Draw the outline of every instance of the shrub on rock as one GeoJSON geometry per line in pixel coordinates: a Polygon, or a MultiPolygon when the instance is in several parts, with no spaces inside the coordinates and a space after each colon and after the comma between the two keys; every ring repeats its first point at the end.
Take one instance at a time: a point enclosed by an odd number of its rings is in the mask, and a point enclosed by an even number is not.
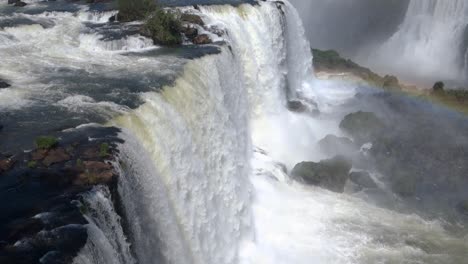
{"type": "Polygon", "coordinates": [[[152,39],[155,44],[168,45],[176,45],[182,43],[181,30],[181,24],[179,20],[174,13],[164,11],[163,9],[158,8],[148,17],[141,31],[141,34],[152,39]]]}
{"type": "Polygon", "coordinates": [[[117,16],[118,20],[122,22],[128,22],[137,20],[141,20],[145,19],[145,17],[156,9],[156,5],[154,0],[118,0],[118,8],[119,12],[117,16]]]}
{"type": "Polygon", "coordinates": [[[435,83],[433,87],[433,91],[436,92],[443,92],[444,90],[445,84],[441,81],[439,81],[435,83]]]}
{"type": "Polygon", "coordinates": [[[56,146],[58,143],[58,142],[57,138],[49,136],[41,136],[37,138],[36,139],[35,144],[38,149],[49,149],[56,146]]]}
{"type": "Polygon", "coordinates": [[[351,165],[347,159],[342,156],[337,156],[331,159],[321,161],[317,163],[315,162],[302,162],[298,164],[293,168],[292,173],[292,177],[304,182],[308,184],[319,186],[332,191],[341,193],[344,192],[344,187],[348,178],[348,175],[351,168],[351,165]]]}

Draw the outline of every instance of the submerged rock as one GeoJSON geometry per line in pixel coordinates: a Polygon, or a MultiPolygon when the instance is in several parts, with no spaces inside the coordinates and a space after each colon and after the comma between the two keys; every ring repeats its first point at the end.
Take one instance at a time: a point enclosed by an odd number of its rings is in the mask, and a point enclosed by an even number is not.
{"type": "Polygon", "coordinates": [[[354,183],[360,186],[360,187],[372,189],[370,188],[376,188],[378,187],[368,172],[362,171],[356,172],[358,171],[354,172],[351,172],[349,176],[349,179],[354,183]]]}
{"type": "Polygon", "coordinates": [[[340,124],[340,128],[351,135],[355,140],[359,144],[367,143],[374,140],[384,131],[385,127],[382,121],[372,112],[368,112],[358,111],[359,112],[351,113],[344,117],[340,124]]]}
{"type": "Polygon", "coordinates": [[[318,146],[321,151],[325,154],[330,156],[334,156],[340,154],[346,155],[346,156],[353,153],[354,152],[358,151],[358,149],[356,145],[349,138],[343,137],[338,137],[334,135],[327,135],[327,136],[318,142],[318,146]]]}
{"type": "Polygon", "coordinates": [[[293,168],[292,173],[292,177],[300,180],[306,182],[304,183],[315,185],[336,192],[342,193],[344,189],[348,176],[351,166],[350,162],[342,156],[337,156],[331,159],[321,161],[317,163],[315,162],[303,162],[298,164],[293,168]]]}

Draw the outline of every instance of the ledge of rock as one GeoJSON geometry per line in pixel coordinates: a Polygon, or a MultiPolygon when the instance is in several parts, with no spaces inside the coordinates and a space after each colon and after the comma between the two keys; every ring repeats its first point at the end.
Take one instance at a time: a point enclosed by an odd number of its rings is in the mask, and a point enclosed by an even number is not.
{"type": "Polygon", "coordinates": [[[5,201],[15,201],[15,203],[1,203],[0,209],[0,263],[70,263],[87,241],[87,221],[80,206],[83,193],[90,191],[95,185],[106,185],[113,192],[115,192],[117,175],[113,166],[113,161],[117,160],[117,144],[122,142],[116,135],[120,131],[116,128],[96,127],[76,129],[70,132],[65,132],[52,136],[41,137],[36,140],[36,149],[26,152],[7,157],[0,157],[0,177],[7,186],[0,185],[0,200],[5,201]]]}

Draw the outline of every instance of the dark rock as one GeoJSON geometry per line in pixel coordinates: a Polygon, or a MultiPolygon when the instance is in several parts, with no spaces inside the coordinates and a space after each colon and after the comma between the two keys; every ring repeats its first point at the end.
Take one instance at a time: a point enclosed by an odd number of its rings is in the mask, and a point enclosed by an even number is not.
{"type": "Polygon", "coordinates": [[[14,4],[20,0],[8,0],[8,4],[14,4]]]}
{"type": "Polygon", "coordinates": [[[181,31],[188,39],[194,39],[198,34],[198,29],[193,27],[183,27],[181,31]]]}
{"type": "Polygon", "coordinates": [[[34,218],[26,218],[28,219],[23,219],[17,220],[10,224],[9,227],[10,232],[9,232],[8,236],[8,240],[12,241],[16,241],[20,239],[21,237],[30,236],[42,230],[44,226],[42,222],[38,219],[34,218]]]}
{"type": "Polygon", "coordinates": [[[27,5],[26,3],[21,1],[17,1],[14,5],[14,6],[19,7],[23,7],[27,5]]]}
{"type": "Polygon", "coordinates": [[[56,148],[48,151],[47,156],[43,159],[42,163],[47,167],[53,164],[62,162],[70,160],[70,157],[66,151],[62,148],[56,148]]]}
{"type": "Polygon", "coordinates": [[[291,173],[293,177],[303,181],[308,184],[319,186],[332,191],[340,193],[344,191],[344,187],[347,180],[349,172],[351,168],[351,164],[343,156],[337,156],[331,159],[320,161],[319,163],[311,162],[304,162],[297,164],[294,168],[291,173]]]}
{"type": "Polygon", "coordinates": [[[327,136],[318,142],[319,149],[325,154],[331,156],[339,155],[340,154],[346,155],[346,156],[355,152],[359,149],[357,147],[349,138],[343,137],[338,137],[334,135],[327,135],[327,136]]]}
{"type": "Polygon", "coordinates": [[[340,124],[340,128],[342,129],[354,137],[355,141],[359,144],[362,144],[368,142],[373,141],[379,136],[380,136],[385,127],[383,123],[374,113],[361,111],[353,113],[346,115],[340,124]]]}
{"type": "Polygon", "coordinates": [[[1,79],[0,80],[0,89],[5,88],[7,88],[11,86],[10,84],[6,82],[1,79]]]}
{"type": "Polygon", "coordinates": [[[193,43],[197,45],[201,45],[208,44],[212,43],[212,41],[209,37],[209,36],[205,34],[202,34],[197,36],[193,39],[193,43]]]}
{"type": "Polygon", "coordinates": [[[183,13],[180,17],[180,19],[181,21],[193,24],[197,24],[201,26],[204,26],[205,23],[203,21],[200,16],[193,14],[183,13]]]}
{"type": "Polygon", "coordinates": [[[117,20],[117,15],[114,15],[109,18],[109,22],[116,22],[117,20]]]}
{"type": "Polygon", "coordinates": [[[4,172],[10,170],[14,164],[15,162],[14,160],[10,158],[5,158],[7,159],[1,159],[0,162],[0,172],[4,172]]]}
{"type": "Polygon", "coordinates": [[[356,184],[364,188],[375,188],[379,187],[377,185],[372,178],[369,173],[364,171],[359,171],[361,172],[351,172],[349,176],[349,179],[356,184]]]}
{"type": "Polygon", "coordinates": [[[47,149],[37,149],[33,151],[31,155],[31,159],[34,161],[42,160],[46,157],[49,150],[47,149]]]}
{"type": "Polygon", "coordinates": [[[290,111],[302,113],[302,112],[306,112],[308,109],[308,107],[302,102],[298,100],[291,100],[287,102],[287,107],[290,111]]]}

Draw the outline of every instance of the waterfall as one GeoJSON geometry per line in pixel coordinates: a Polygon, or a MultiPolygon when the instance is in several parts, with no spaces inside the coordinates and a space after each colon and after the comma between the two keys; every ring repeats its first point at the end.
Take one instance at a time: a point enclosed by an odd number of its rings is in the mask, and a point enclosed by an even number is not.
{"type": "Polygon", "coordinates": [[[431,82],[438,79],[457,80],[466,80],[466,74],[465,56],[466,48],[466,28],[468,24],[468,0],[462,0],[445,1],[441,0],[412,0],[409,5],[405,18],[398,31],[377,50],[376,55],[381,65],[387,64],[391,66],[381,66],[384,68],[388,68],[392,71],[400,74],[404,77],[409,78],[408,74],[414,75],[418,78],[423,79],[428,78],[431,82]]]}
{"type": "Polygon", "coordinates": [[[124,234],[121,223],[121,219],[114,210],[109,189],[105,187],[100,186],[95,188],[91,191],[83,195],[83,203],[82,207],[85,212],[88,223],[88,241],[84,248],[80,251],[78,255],[74,260],[73,264],[134,264],[135,262],[130,252],[130,246],[124,234]]]}
{"type": "Polygon", "coordinates": [[[119,191],[122,197],[125,214],[129,221],[131,235],[138,262],[151,263],[158,259],[173,263],[238,263],[240,250],[245,241],[252,241],[251,196],[252,190],[249,178],[252,172],[251,168],[253,123],[268,114],[285,112],[288,91],[292,90],[301,95],[311,91],[305,82],[312,78],[311,53],[298,15],[289,3],[266,2],[255,6],[246,4],[236,7],[227,5],[199,7],[203,18],[226,31],[227,46],[221,47],[219,54],[206,56],[190,62],[185,66],[183,75],[178,78],[173,86],[164,88],[160,93],[151,92],[141,95],[145,103],[133,112],[115,119],[114,123],[125,129],[122,135],[126,142],[121,149],[123,164],[119,191]]]}

